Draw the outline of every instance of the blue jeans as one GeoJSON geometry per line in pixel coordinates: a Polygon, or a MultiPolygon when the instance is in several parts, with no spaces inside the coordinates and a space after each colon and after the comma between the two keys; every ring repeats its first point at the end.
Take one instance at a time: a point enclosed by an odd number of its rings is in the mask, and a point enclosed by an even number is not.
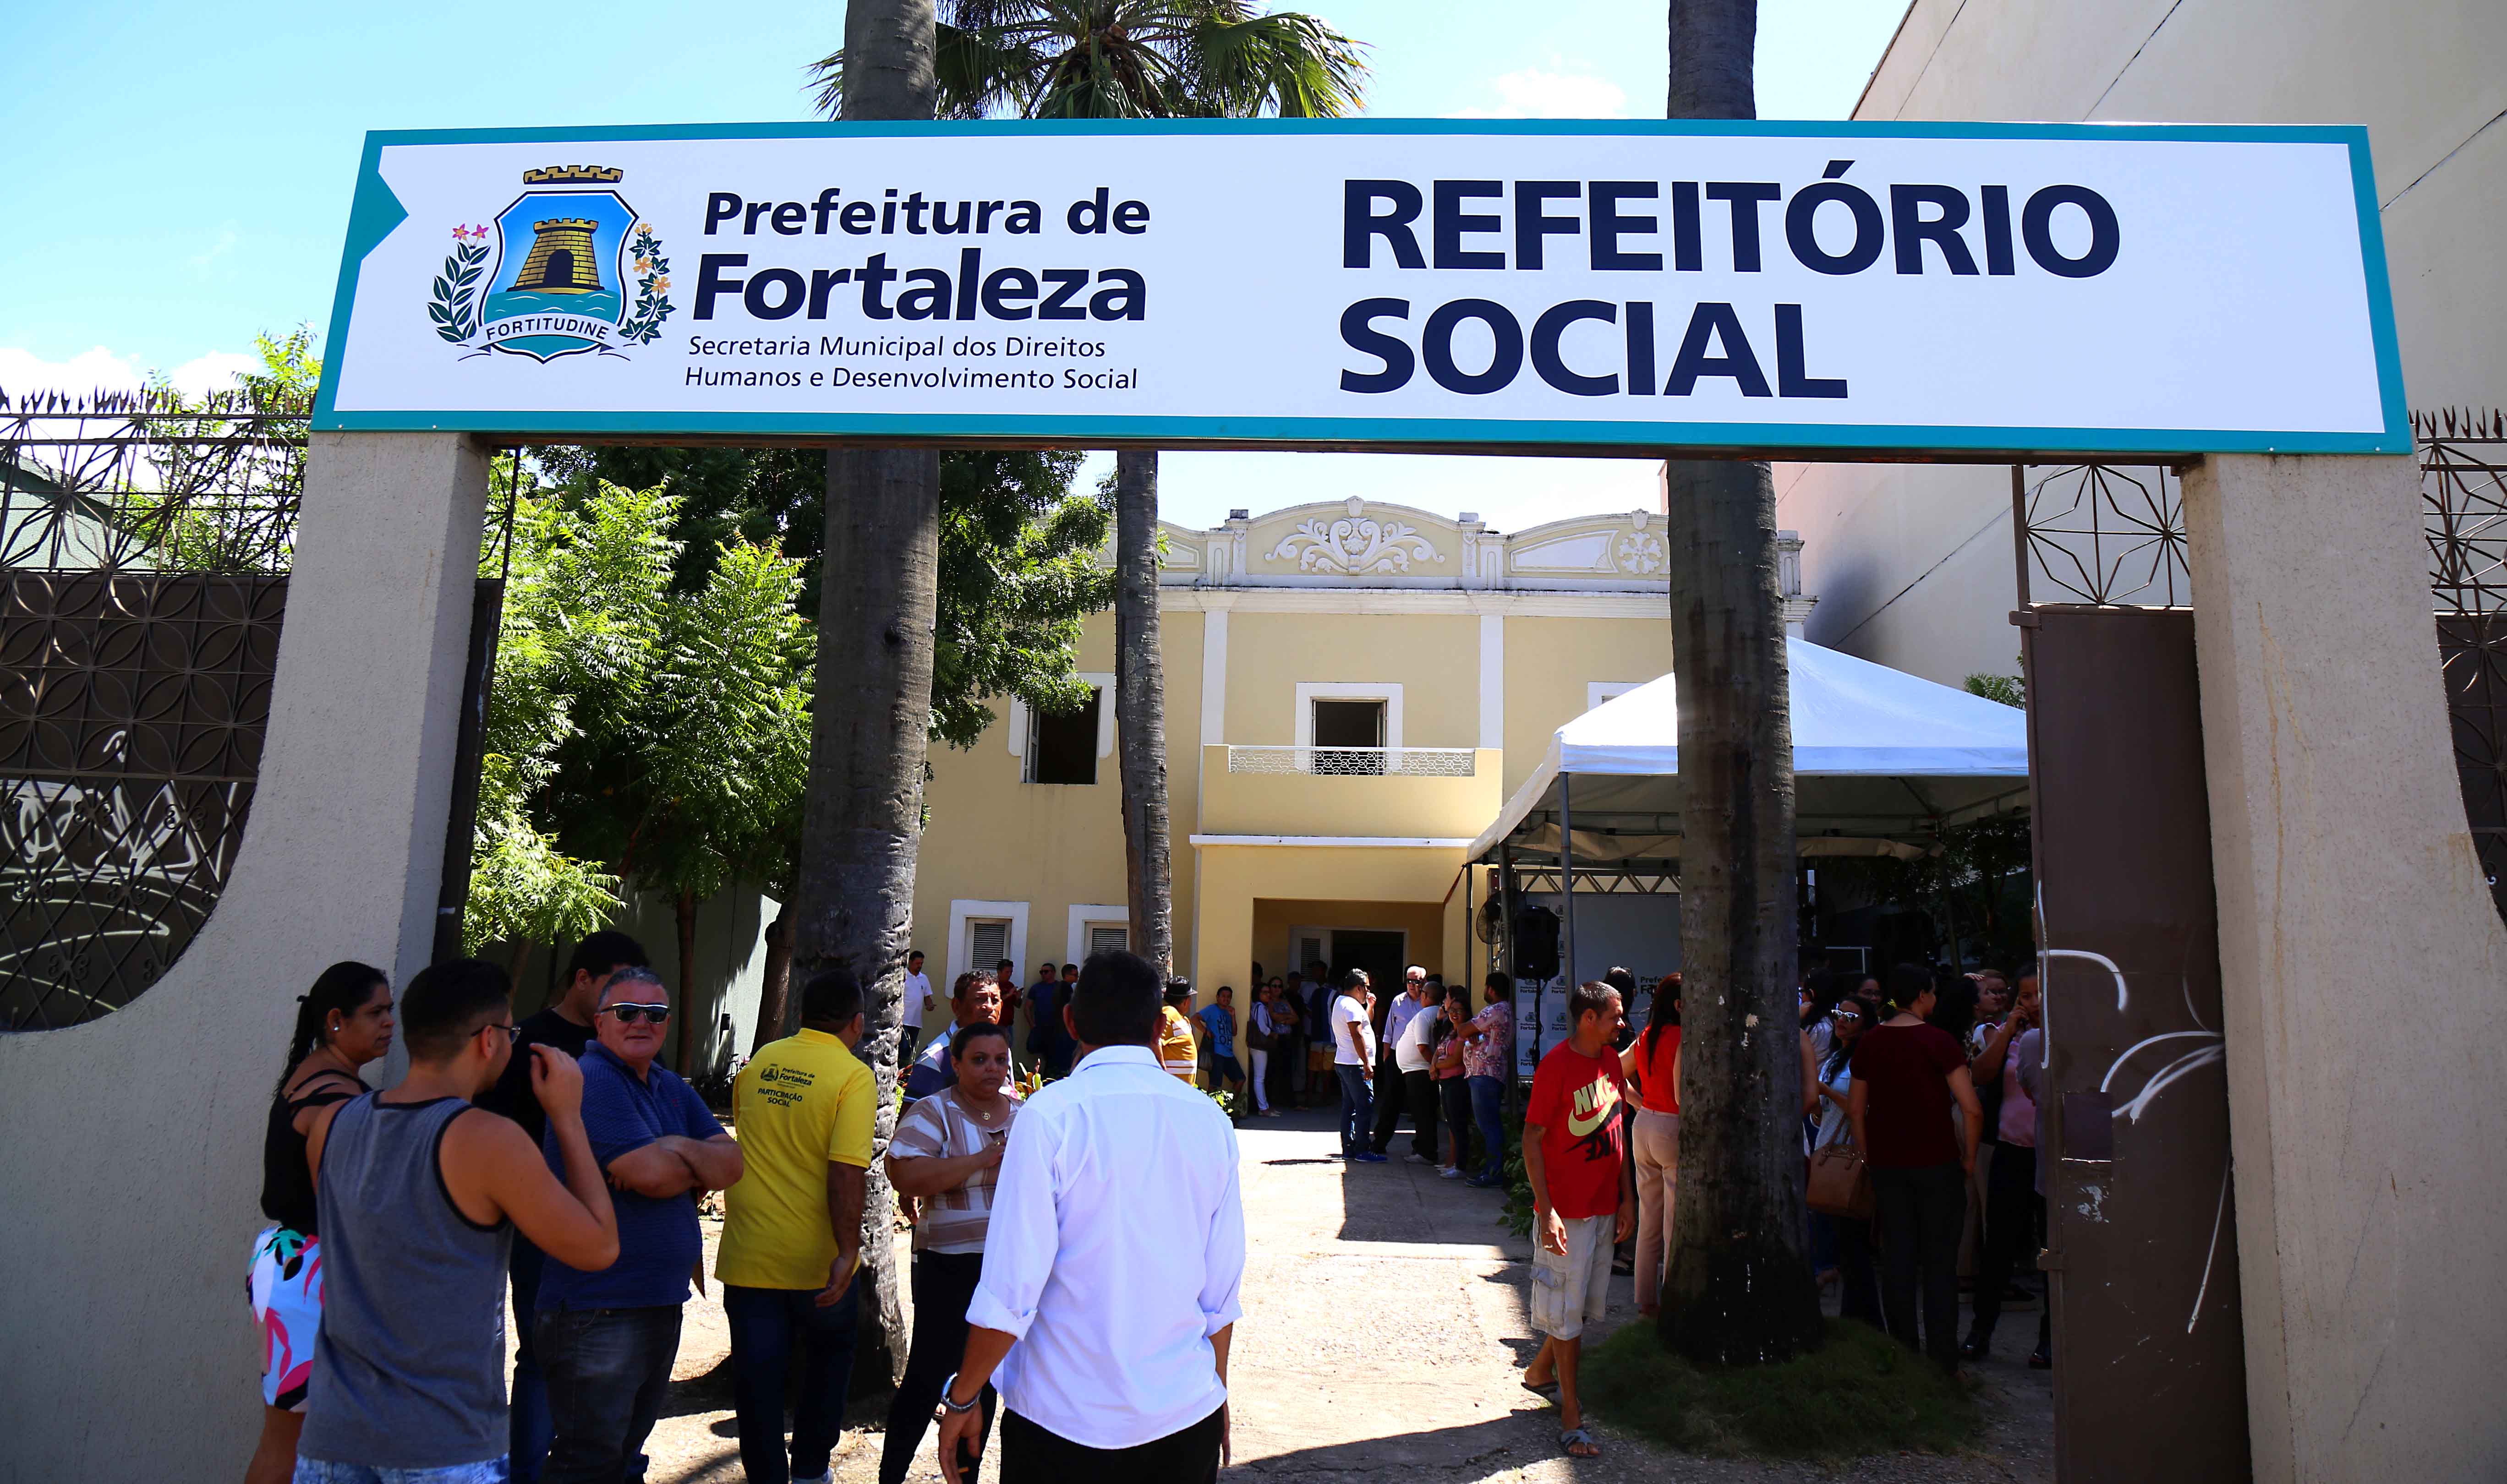
{"type": "Polygon", "coordinates": [[[1492,1180],[1502,1177],[1507,1153],[1502,1115],[1505,1081],[1496,1077],[1475,1075],[1468,1078],[1473,1117],[1483,1141],[1484,1162],[1480,1176],[1492,1180]]]}
{"type": "Polygon", "coordinates": [[[1371,1099],[1363,1068],[1352,1064],[1335,1064],[1341,1091],[1341,1142],[1343,1156],[1354,1156],[1368,1149],[1371,1099]]]}
{"type": "Polygon", "coordinates": [[[555,1436],[541,1474],[547,1484],[617,1484],[643,1479],[646,1461],[641,1450],[666,1400],[680,1334],[680,1305],[596,1310],[544,1310],[534,1317],[533,1329],[547,1390],[555,1436]]]}
{"type": "Polygon", "coordinates": [[[509,1448],[513,1484],[535,1484],[551,1446],[553,1430],[544,1377],[537,1360],[533,1321],[545,1254],[518,1233],[513,1240],[509,1264],[517,1330],[517,1350],[509,1401],[509,1448]]]}
{"type": "Polygon", "coordinates": [[[722,1285],[723,1303],[730,1333],[740,1451],[745,1477],[753,1484],[787,1484],[791,1477],[812,1478],[825,1472],[841,1430],[854,1354],[861,1290],[872,1278],[864,1267],[835,1304],[818,1308],[816,1289],[770,1289],[722,1285]],[[801,1352],[802,1373],[787,1460],[783,1434],[784,1399],[794,1348],[801,1352]]]}
{"type": "Polygon", "coordinates": [[[291,1484],[508,1484],[510,1477],[507,1461],[502,1457],[474,1464],[418,1469],[381,1467],[314,1460],[300,1456],[296,1462],[291,1484]]]}

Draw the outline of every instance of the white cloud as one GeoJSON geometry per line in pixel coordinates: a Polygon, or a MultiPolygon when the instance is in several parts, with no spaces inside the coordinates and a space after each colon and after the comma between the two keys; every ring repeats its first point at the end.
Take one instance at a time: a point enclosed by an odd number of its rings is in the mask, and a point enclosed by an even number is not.
{"type": "MultiPolygon", "coordinates": [[[[29,351],[0,345],[0,388],[14,400],[42,389],[82,395],[100,390],[136,390],[145,384],[150,371],[138,356],[120,356],[100,345],[61,361],[49,361],[29,351]]],[[[237,374],[261,369],[257,356],[214,350],[173,368],[165,376],[175,388],[189,394],[235,389],[237,374]]]]}
{"type": "Polygon", "coordinates": [[[1628,98],[1624,90],[1609,79],[1593,75],[1528,68],[1496,77],[1490,85],[1500,100],[1494,105],[1463,109],[1455,116],[1470,118],[1614,118],[1627,116],[1628,98]]]}

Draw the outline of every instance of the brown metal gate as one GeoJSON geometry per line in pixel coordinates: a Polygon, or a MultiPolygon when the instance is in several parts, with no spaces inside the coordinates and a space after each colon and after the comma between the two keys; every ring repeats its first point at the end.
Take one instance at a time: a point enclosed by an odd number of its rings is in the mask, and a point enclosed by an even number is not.
{"type": "Polygon", "coordinates": [[[2057,1475],[2068,1484],[2242,1479],[2249,1464],[2217,937],[2192,612],[2179,608],[2039,607],[2021,617],[2028,693],[2035,852],[2048,1034],[2046,1140],[2050,1283],[2056,1339],[2055,1406],[2057,1475]]]}

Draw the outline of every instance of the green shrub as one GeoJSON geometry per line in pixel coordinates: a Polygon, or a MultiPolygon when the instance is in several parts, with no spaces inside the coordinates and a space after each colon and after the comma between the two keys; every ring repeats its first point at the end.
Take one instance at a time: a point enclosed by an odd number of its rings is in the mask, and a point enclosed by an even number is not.
{"type": "Polygon", "coordinates": [[[1965,1386],[1876,1329],[1859,1322],[1831,1320],[1821,1349],[1782,1365],[1724,1368],[1700,1367],[1665,1350],[1652,1321],[1631,1321],[1583,1357],[1580,1377],[1581,1397],[1601,1420],[1694,1454],[1840,1461],[1866,1455],[1906,1451],[1954,1452],[1970,1445],[1980,1433],[1980,1416],[1965,1386]]]}

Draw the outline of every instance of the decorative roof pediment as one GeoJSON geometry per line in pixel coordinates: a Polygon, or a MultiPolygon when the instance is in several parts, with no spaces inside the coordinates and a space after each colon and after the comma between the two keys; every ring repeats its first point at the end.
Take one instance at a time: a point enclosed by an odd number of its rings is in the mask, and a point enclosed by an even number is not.
{"type": "Polygon", "coordinates": [[[1391,505],[1373,505],[1355,497],[1336,505],[1308,505],[1275,513],[1252,524],[1252,550],[1257,554],[1251,570],[1268,575],[1301,574],[1326,577],[1441,579],[1440,585],[1450,584],[1453,576],[1436,568],[1454,566],[1461,534],[1458,523],[1423,512],[1391,505]]]}
{"type": "MultiPolygon", "coordinates": [[[[1660,591],[1667,582],[1669,534],[1662,514],[1649,510],[1572,517],[1509,534],[1490,530],[1473,515],[1457,519],[1411,507],[1352,497],[1336,501],[1300,504],[1257,515],[1236,511],[1222,525],[1200,531],[1162,522],[1164,582],[1213,588],[1258,587],[1526,590],[1618,592],[1660,591]]],[[[1798,537],[1781,532],[1789,562],[1798,563],[1798,537]]],[[[1790,565],[1788,593],[1798,591],[1798,565],[1790,565]]]]}

